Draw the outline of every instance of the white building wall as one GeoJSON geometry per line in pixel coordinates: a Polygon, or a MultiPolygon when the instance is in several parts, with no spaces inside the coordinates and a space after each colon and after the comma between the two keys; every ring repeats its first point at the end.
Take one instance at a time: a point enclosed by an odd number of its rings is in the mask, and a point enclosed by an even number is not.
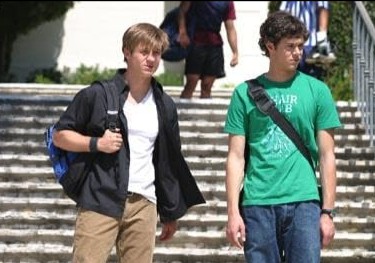
{"type": "MultiPolygon", "coordinates": [[[[82,64],[89,66],[97,65],[101,68],[116,68],[125,66],[121,50],[122,36],[124,32],[130,25],[140,22],[148,22],[156,25],[160,24],[166,12],[179,4],[179,1],[147,1],[143,2],[129,1],[77,1],[72,9],[68,11],[65,17],[42,25],[25,35],[20,36],[14,44],[10,72],[17,76],[20,82],[24,81],[27,75],[35,69],[50,68],[56,65],[61,71],[65,66],[73,70],[82,64]]],[[[233,68],[229,66],[231,51],[227,41],[224,25],[222,29],[222,35],[224,40],[225,66],[227,77],[217,80],[216,85],[236,84],[263,72],[267,69],[268,60],[261,55],[257,42],[259,35],[259,26],[266,17],[268,10],[268,1],[259,2],[245,1],[235,1],[237,19],[235,23],[238,36],[239,56],[239,65],[233,68]]],[[[176,63],[162,62],[157,74],[163,73],[166,69],[183,73],[184,62],[176,63]]]]}
{"type": "Polygon", "coordinates": [[[235,5],[237,18],[235,22],[237,32],[239,55],[239,63],[235,68],[230,67],[231,51],[226,36],[225,28],[223,25],[221,33],[224,40],[225,66],[226,78],[217,80],[217,85],[232,84],[237,84],[243,81],[254,77],[268,70],[268,58],[262,55],[258,45],[259,33],[259,27],[266,18],[268,13],[268,1],[261,1],[257,2],[247,1],[235,1],[235,5]]]}

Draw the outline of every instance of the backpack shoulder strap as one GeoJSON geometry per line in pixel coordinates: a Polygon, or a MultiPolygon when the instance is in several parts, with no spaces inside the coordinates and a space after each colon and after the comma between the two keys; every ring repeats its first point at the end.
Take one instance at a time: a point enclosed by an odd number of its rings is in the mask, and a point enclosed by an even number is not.
{"type": "Polygon", "coordinates": [[[116,86],[112,80],[100,80],[102,81],[98,81],[102,86],[104,89],[106,95],[107,103],[107,127],[112,131],[113,131],[118,127],[117,123],[119,110],[119,97],[118,95],[116,86]]]}
{"type": "Polygon", "coordinates": [[[259,110],[263,113],[267,115],[270,115],[271,109],[276,108],[275,106],[275,102],[271,99],[265,91],[263,87],[259,82],[257,79],[251,79],[246,81],[246,82],[248,86],[248,95],[252,98],[259,110]]]}
{"type": "Polygon", "coordinates": [[[316,170],[313,164],[312,159],[310,152],[304,143],[302,139],[293,126],[277,108],[275,103],[268,95],[261,84],[255,79],[251,79],[246,81],[248,88],[248,95],[252,98],[256,105],[259,110],[266,115],[270,116],[271,118],[281,129],[291,140],[296,146],[307,160],[314,171],[316,170]]]}

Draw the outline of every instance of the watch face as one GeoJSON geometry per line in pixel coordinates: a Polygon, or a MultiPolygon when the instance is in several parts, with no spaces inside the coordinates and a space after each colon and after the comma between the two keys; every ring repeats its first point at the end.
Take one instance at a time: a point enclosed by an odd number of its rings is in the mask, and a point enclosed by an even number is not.
{"type": "Polygon", "coordinates": [[[321,212],[321,214],[326,214],[330,216],[332,218],[336,216],[336,211],[333,209],[322,209],[321,212]]]}

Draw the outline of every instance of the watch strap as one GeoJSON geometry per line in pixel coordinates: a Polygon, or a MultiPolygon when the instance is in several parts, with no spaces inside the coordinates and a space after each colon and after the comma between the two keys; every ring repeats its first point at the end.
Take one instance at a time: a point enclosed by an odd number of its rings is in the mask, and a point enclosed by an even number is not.
{"type": "Polygon", "coordinates": [[[321,214],[326,214],[331,218],[333,219],[336,213],[335,214],[335,209],[321,209],[321,214]]]}

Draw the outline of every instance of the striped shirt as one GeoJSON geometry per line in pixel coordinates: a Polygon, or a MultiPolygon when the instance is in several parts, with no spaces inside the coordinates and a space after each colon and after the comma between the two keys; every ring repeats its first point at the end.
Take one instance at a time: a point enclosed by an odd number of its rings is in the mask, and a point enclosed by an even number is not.
{"type": "Polygon", "coordinates": [[[317,41],[316,38],[316,34],[319,28],[318,25],[319,20],[318,19],[318,10],[321,8],[329,9],[329,5],[328,1],[282,1],[279,9],[290,13],[294,16],[300,19],[306,26],[310,34],[309,39],[305,43],[305,47],[309,48],[309,49],[315,46],[317,41]]]}

